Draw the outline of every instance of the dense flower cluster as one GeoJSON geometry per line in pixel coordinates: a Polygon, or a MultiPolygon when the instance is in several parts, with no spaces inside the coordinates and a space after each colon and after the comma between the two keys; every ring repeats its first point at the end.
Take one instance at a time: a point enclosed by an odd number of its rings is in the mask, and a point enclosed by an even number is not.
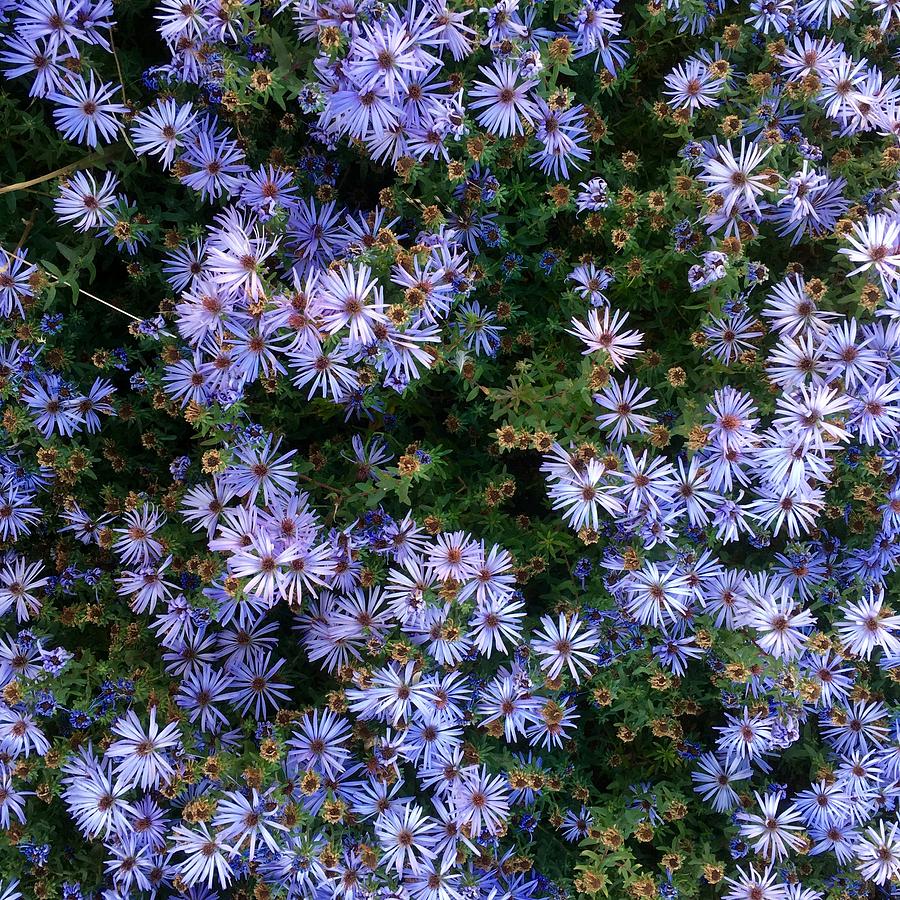
{"type": "Polygon", "coordinates": [[[894,897],[900,886],[900,622],[896,599],[900,530],[900,4],[894,0],[573,0],[471,4],[447,0],[0,0],[0,118],[7,132],[0,254],[0,900],[253,897],[257,900],[565,900],[573,895],[750,900],[894,897]]]}

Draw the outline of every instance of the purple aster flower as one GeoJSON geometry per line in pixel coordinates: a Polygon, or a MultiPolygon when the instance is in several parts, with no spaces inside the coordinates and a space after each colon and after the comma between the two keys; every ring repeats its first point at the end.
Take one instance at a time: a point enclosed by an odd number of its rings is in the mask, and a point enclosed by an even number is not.
{"type": "Polygon", "coordinates": [[[84,419],[69,397],[69,389],[58,376],[50,375],[43,382],[33,381],[24,388],[23,399],[34,419],[35,428],[45,437],[49,437],[55,432],[68,437],[79,431],[84,423],[84,419]]]}
{"type": "Polygon", "coordinates": [[[673,106],[679,109],[687,109],[691,113],[698,109],[718,107],[718,97],[725,85],[724,79],[714,77],[705,62],[697,59],[693,59],[678,65],[665,77],[665,93],[673,106]]]}
{"type": "Polygon", "coordinates": [[[106,415],[115,415],[115,409],[109,401],[116,389],[108,379],[97,378],[87,393],[74,396],[69,401],[69,406],[78,416],[84,420],[86,431],[91,435],[100,431],[101,423],[98,413],[102,413],[106,415]]]}
{"type": "Polygon", "coordinates": [[[60,89],[48,94],[48,98],[58,105],[52,116],[59,131],[68,139],[83,143],[90,147],[96,147],[100,141],[110,142],[117,137],[121,125],[116,116],[128,112],[127,107],[120,103],[112,102],[111,97],[121,87],[113,83],[95,83],[94,73],[91,69],[89,83],[80,75],[70,74],[60,89]]]}
{"type": "Polygon", "coordinates": [[[10,319],[15,312],[24,319],[25,315],[22,301],[34,296],[31,279],[37,271],[37,267],[25,259],[25,251],[20,251],[14,254],[0,248],[0,295],[0,319],[10,319]]]}
{"type": "Polygon", "coordinates": [[[181,292],[190,288],[196,279],[200,278],[204,273],[204,267],[206,255],[206,246],[204,241],[198,239],[193,244],[189,243],[167,254],[163,266],[166,279],[174,291],[181,292]]]}
{"type": "Polygon", "coordinates": [[[54,202],[54,210],[62,223],[73,223],[76,231],[83,232],[106,225],[115,224],[115,209],[118,199],[116,192],[118,185],[118,178],[111,172],[105,172],[103,184],[99,188],[91,172],[81,171],[70,176],[60,184],[60,196],[54,202]]]}
{"type": "Polygon", "coordinates": [[[66,71],[62,63],[66,57],[60,54],[59,50],[52,50],[43,43],[25,38],[20,35],[10,35],[6,39],[3,51],[0,54],[4,75],[11,79],[26,76],[34,76],[28,94],[34,97],[45,97],[62,87],[66,71]]]}
{"type": "Polygon", "coordinates": [[[113,18],[114,14],[113,0],[83,0],[77,15],[77,21],[85,35],[84,42],[101,47],[107,52],[112,53],[112,47],[104,32],[110,31],[114,24],[113,18]]]}
{"type": "Polygon", "coordinates": [[[55,54],[61,43],[65,45],[72,56],[79,56],[77,41],[86,39],[85,32],[79,23],[79,13],[82,6],[81,0],[23,0],[17,11],[16,28],[18,35],[28,41],[46,41],[48,53],[55,54]]]}
{"type": "Polygon", "coordinates": [[[605,411],[595,418],[601,428],[610,429],[612,440],[619,443],[630,434],[635,433],[647,432],[656,419],[638,412],[656,404],[656,399],[643,399],[649,392],[649,388],[644,388],[636,381],[627,376],[623,385],[611,378],[607,387],[594,397],[595,402],[605,411]]]}
{"type": "Polygon", "coordinates": [[[200,0],[160,0],[155,18],[160,22],[158,29],[160,36],[171,45],[175,45],[184,39],[201,39],[205,37],[210,25],[206,15],[206,8],[210,5],[200,0]]]}
{"type": "Polygon", "coordinates": [[[401,89],[405,92],[410,77],[422,72],[426,68],[406,22],[397,20],[384,23],[363,24],[362,33],[353,40],[348,60],[342,68],[360,89],[367,89],[377,86],[386,90],[389,97],[395,98],[401,89]]]}
{"type": "Polygon", "coordinates": [[[274,678],[287,661],[281,657],[272,665],[270,653],[257,653],[241,663],[234,665],[231,671],[232,679],[232,687],[225,696],[242,715],[246,715],[252,707],[255,718],[261,720],[278,708],[279,702],[289,701],[290,696],[286,691],[292,688],[292,684],[277,682],[274,678]]]}
{"type": "Polygon", "coordinates": [[[475,99],[470,106],[476,110],[481,110],[477,118],[480,125],[501,137],[509,137],[515,134],[522,134],[524,130],[523,122],[533,125],[540,112],[529,94],[538,83],[536,79],[522,81],[515,67],[509,62],[495,62],[491,68],[478,67],[486,81],[475,81],[469,93],[475,99]]]}
{"type": "MultiPolygon", "coordinates": [[[[9,830],[13,815],[21,825],[26,822],[25,807],[26,797],[33,796],[33,792],[19,789],[13,782],[13,776],[11,772],[0,773],[0,826],[9,830]]],[[[13,881],[5,887],[0,882],[0,900],[16,900],[23,895],[15,891],[18,882],[13,881]]]]}
{"type": "Polygon", "coordinates": [[[613,368],[622,369],[626,361],[640,353],[640,346],[643,342],[643,334],[636,330],[622,330],[630,314],[626,312],[613,311],[608,307],[603,310],[602,320],[596,308],[589,311],[586,324],[573,317],[572,321],[573,329],[567,329],[568,333],[580,338],[587,348],[581,354],[587,355],[593,352],[602,351],[608,355],[613,368]]]}
{"type": "Polygon", "coordinates": [[[410,803],[397,811],[393,811],[376,820],[376,834],[383,853],[380,863],[385,869],[395,869],[399,873],[409,869],[415,874],[423,863],[434,858],[434,852],[431,846],[435,838],[434,833],[436,825],[416,803],[410,803]]]}
{"type": "Polygon", "coordinates": [[[130,710],[112,726],[111,731],[117,738],[105,751],[105,758],[116,760],[114,768],[116,775],[130,785],[148,789],[168,783],[174,775],[174,770],[164,754],[173,752],[181,745],[177,722],[170,723],[161,729],[156,721],[157,707],[153,706],[150,710],[148,726],[145,730],[134,711],[130,710]]]}
{"type": "Polygon", "coordinates": [[[274,440],[270,434],[262,443],[240,446],[235,453],[235,459],[222,476],[223,483],[237,495],[245,498],[253,504],[261,489],[266,503],[270,504],[292,492],[296,483],[296,474],[288,461],[297,453],[294,449],[278,457],[281,440],[274,440]]]}
{"type": "Polygon", "coordinates": [[[262,166],[247,175],[241,195],[240,202],[245,204],[265,218],[275,214],[278,209],[293,209],[298,203],[293,174],[286,170],[277,168],[271,165],[262,166]]]}
{"type": "Polygon", "coordinates": [[[589,181],[581,183],[579,192],[576,196],[576,205],[579,212],[592,211],[597,211],[607,208],[610,202],[607,183],[601,178],[595,177],[589,181]]]}
{"type": "Polygon", "coordinates": [[[753,770],[737,756],[721,758],[711,753],[703,753],[698,760],[698,770],[691,773],[695,791],[718,812],[727,812],[734,808],[739,802],[738,794],[731,785],[735,782],[745,780],[753,776],[753,770]]]}
{"type": "Polygon", "coordinates": [[[35,722],[31,715],[2,703],[0,707],[0,751],[8,754],[14,759],[21,757],[28,757],[33,753],[39,756],[44,756],[50,748],[49,742],[41,729],[35,722]]]}
{"type": "Polygon", "coordinates": [[[341,345],[327,351],[318,344],[309,344],[304,347],[289,354],[291,368],[296,372],[292,382],[298,387],[310,386],[308,400],[321,391],[322,397],[338,402],[358,386],[356,371],[349,364],[349,352],[347,346],[341,345]]]}
{"type": "Polygon", "coordinates": [[[229,139],[226,134],[216,134],[205,127],[193,136],[181,158],[181,162],[194,171],[179,177],[183,184],[200,193],[202,198],[209,201],[217,199],[223,195],[227,197],[238,193],[243,183],[242,179],[248,168],[244,162],[244,153],[235,142],[229,139]]]}
{"type": "Polygon", "coordinates": [[[236,853],[247,842],[247,857],[251,860],[260,856],[267,856],[280,850],[280,838],[275,836],[288,831],[288,827],[278,821],[281,811],[277,803],[273,802],[269,790],[262,797],[255,789],[251,789],[248,797],[238,791],[228,791],[218,802],[213,824],[218,830],[217,837],[230,842],[231,850],[236,853]],[[257,841],[266,849],[261,855],[257,851],[257,841]]]}
{"type": "Polygon", "coordinates": [[[730,141],[715,148],[715,153],[704,162],[703,172],[697,177],[706,185],[707,194],[720,194],[723,199],[723,214],[729,214],[734,211],[740,214],[745,211],[760,212],[756,199],[768,188],[767,177],[756,170],[771,151],[771,147],[763,148],[753,142],[748,146],[742,137],[740,149],[736,154],[730,141]]]}
{"type": "Polygon", "coordinates": [[[215,885],[220,889],[225,890],[234,878],[234,872],[229,859],[234,856],[233,850],[217,835],[212,834],[205,823],[201,823],[195,830],[180,825],[172,828],[173,852],[184,855],[178,866],[178,875],[188,886],[203,885],[210,889],[215,885]]]}
{"type": "Polygon", "coordinates": [[[554,110],[541,98],[536,98],[535,102],[536,138],[543,147],[530,157],[544,174],[558,178],[569,179],[569,165],[579,169],[578,161],[587,161],[590,157],[590,152],[580,144],[587,140],[587,130],[584,124],[584,108],[579,104],[564,110],[554,110]]]}
{"type": "Polygon", "coordinates": [[[593,668],[597,662],[596,648],[598,641],[597,633],[590,627],[585,627],[583,621],[576,615],[568,618],[561,612],[556,623],[551,616],[543,616],[540,621],[543,630],[535,632],[532,636],[531,646],[541,657],[541,668],[552,681],[567,671],[576,684],[580,684],[582,675],[589,677],[593,668]]]}
{"type": "Polygon", "coordinates": [[[251,299],[257,299],[263,294],[262,269],[265,262],[278,248],[278,239],[269,240],[261,230],[255,230],[251,235],[240,229],[227,230],[216,236],[215,244],[210,240],[207,259],[207,266],[210,281],[219,286],[226,294],[245,295],[251,299]]]}
{"type": "Polygon", "coordinates": [[[113,529],[120,536],[113,545],[123,564],[148,566],[162,555],[162,544],[153,536],[165,524],[165,517],[153,504],[145,504],[137,509],[129,510],[124,516],[125,527],[113,529]]]}
{"type": "Polygon", "coordinates": [[[463,10],[452,9],[446,0],[430,0],[430,7],[433,11],[438,30],[434,37],[435,42],[441,44],[448,49],[455,62],[460,62],[471,54],[473,45],[473,40],[476,36],[476,31],[465,24],[465,18],[473,12],[469,9],[463,10]]]}
{"type": "Polygon", "coordinates": [[[42,608],[42,603],[37,593],[49,583],[49,579],[42,576],[44,566],[40,560],[29,565],[24,557],[15,557],[0,570],[0,616],[4,615],[15,605],[16,619],[21,623],[37,616],[42,608]]]}
{"type": "Polygon", "coordinates": [[[320,716],[318,711],[304,717],[288,742],[289,749],[289,762],[295,763],[302,769],[314,769],[332,775],[344,768],[350,758],[349,750],[344,746],[350,737],[350,725],[346,720],[325,709],[320,716]]]}
{"type": "Polygon", "coordinates": [[[159,157],[163,166],[168,169],[172,164],[176,150],[183,145],[192,132],[196,121],[197,114],[190,103],[180,104],[171,99],[156,100],[155,105],[139,113],[134,119],[131,133],[136,152],[141,155],[148,154],[159,157]]]}
{"type": "Polygon", "coordinates": [[[720,733],[717,743],[721,751],[729,758],[737,758],[751,762],[758,759],[764,753],[771,748],[772,734],[772,721],[769,717],[758,714],[751,715],[745,706],[740,717],[726,714],[726,726],[716,726],[715,730],[720,733]]]}
{"type": "Polygon", "coordinates": [[[344,244],[345,240],[342,230],[338,224],[345,211],[337,208],[334,200],[319,207],[313,198],[308,198],[305,203],[301,203],[293,210],[288,222],[287,241],[295,260],[295,271],[301,276],[314,265],[324,264],[339,253],[344,244]]]}
{"type": "MultiPolygon", "coordinates": [[[[888,831],[885,830],[886,822],[880,821],[877,827],[869,827],[856,846],[857,867],[864,878],[882,886],[890,880],[895,880],[900,874],[900,836],[898,832],[900,825],[895,822],[888,825],[888,831]]],[[[885,2],[878,4],[886,10],[882,22],[883,26],[890,22],[891,16],[896,10],[885,2]]]]}
{"type": "Polygon", "coordinates": [[[848,248],[840,248],[839,253],[846,256],[856,267],[848,274],[851,276],[874,269],[887,293],[893,294],[900,275],[900,221],[881,213],[865,217],[865,221],[853,223],[853,232],[845,238],[852,245],[848,248]]]}

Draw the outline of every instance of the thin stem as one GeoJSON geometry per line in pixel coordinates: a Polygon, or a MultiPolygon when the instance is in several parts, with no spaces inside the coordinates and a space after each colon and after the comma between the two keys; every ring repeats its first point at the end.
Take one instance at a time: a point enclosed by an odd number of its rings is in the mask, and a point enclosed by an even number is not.
{"type": "MultiPolygon", "coordinates": [[[[109,37],[109,41],[115,64],[122,93],[123,103],[128,106],[127,96],[125,91],[124,80],[119,58],[117,52],[113,36],[113,30],[110,28],[109,37]]],[[[123,127],[122,134],[130,149],[137,155],[126,128],[123,127]]]]}
{"type": "Polygon", "coordinates": [[[0,195],[26,189],[64,175],[77,168],[88,166],[105,161],[109,158],[109,151],[99,153],[95,153],[85,157],[78,161],[45,174],[36,178],[0,187],[0,195]]]}
{"type": "Polygon", "coordinates": [[[338,487],[315,479],[302,473],[297,473],[299,478],[304,481],[322,489],[330,491],[342,496],[344,491],[338,487]]]}
{"type": "Polygon", "coordinates": [[[16,246],[16,254],[20,251],[24,245],[33,227],[37,213],[37,208],[33,209],[31,214],[25,225],[24,230],[16,246]]]}
{"type": "MultiPolygon", "coordinates": [[[[124,310],[105,300],[79,287],[79,292],[100,303],[128,317],[134,321],[139,322],[143,320],[141,318],[124,310]]],[[[167,332],[162,332],[170,336],[167,332]]]]}
{"type": "MultiPolygon", "coordinates": [[[[89,298],[129,318],[133,321],[138,322],[142,321],[141,318],[80,287],[78,287],[79,293],[83,294],[89,298]]],[[[31,264],[29,260],[19,254],[18,249],[12,252],[6,251],[7,255],[17,259],[27,264],[31,264]]],[[[58,283],[59,279],[51,273],[47,271],[46,276],[53,281],[58,283]]],[[[159,333],[169,337],[174,337],[171,333],[161,328],[159,333]]],[[[4,266],[0,266],[1,272],[4,266]]]]}
{"type": "Polygon", "coordinates": [[[122,95],[123,103],[128,104],[127,96],[125,91],[124,80],[119,58],[116,49],[113,33],[113,29],[110,29],[109,34],[109,41],[115,63],[122,95]]]}

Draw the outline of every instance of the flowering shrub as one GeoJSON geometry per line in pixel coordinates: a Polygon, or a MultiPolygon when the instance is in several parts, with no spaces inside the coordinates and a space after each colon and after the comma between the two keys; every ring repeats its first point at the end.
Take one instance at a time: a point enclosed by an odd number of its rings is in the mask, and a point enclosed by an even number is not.
{"type": "Polygon", "coordinates": [[[894,0],[571,0],[474,4],[443,0],[0,0],[0,120],[5,130],[0,236],[0,900],[153,897],[336,900],[563,900],[572,897],[780,900],[897,896],[900,883],[900,627],[895,570],[900,553],[900,5],[894,0]]]}

